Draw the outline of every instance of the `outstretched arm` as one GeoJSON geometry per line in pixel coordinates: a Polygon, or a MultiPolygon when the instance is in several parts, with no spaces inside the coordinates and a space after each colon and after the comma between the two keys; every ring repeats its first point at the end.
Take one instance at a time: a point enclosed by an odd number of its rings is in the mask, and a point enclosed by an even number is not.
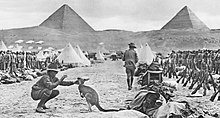
{"type": "Polygon", "coordinates": [[[59,85],[66,86],[70,86],[74,84],[74,82],[72,81],[62,81],[62,83],[61,81],[59,85]]]}

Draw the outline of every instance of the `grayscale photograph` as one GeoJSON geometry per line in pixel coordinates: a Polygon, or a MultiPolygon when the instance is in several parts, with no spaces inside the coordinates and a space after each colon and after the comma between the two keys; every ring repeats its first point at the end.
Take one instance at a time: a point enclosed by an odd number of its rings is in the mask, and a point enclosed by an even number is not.
{"type": "Polygon", "coordinates": [[[220,118],[220,0],[0,0],[0,107],[0,118],[220,118]]]}

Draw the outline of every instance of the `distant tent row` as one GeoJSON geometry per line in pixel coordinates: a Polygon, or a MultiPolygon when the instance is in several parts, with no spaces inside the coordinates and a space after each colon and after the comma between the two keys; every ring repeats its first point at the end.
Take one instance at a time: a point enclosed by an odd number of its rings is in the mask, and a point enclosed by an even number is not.
{"type": "MultiPolygon", "coordinates": [[[[32,40],[27,41],[24,43],[28,44],[36,43],[37,44],[41,44],[45,41],[40,40],[42,41],[38,41],[36,42],[32,40]]],[[[19,44],[25,41],[23,40],[18,40],[14,42],[17,44],[19,44]]]]}
{"type": "Polygon", "coordinates": [[[63,49],[63,50],[59,56],[57,58],[60,63],[67,64],[74,64],[76,66],[90,66],[91,64],[91,63],[88,59],[83,53],[79,46],[77,44],[76,51],[74,49],[70,43],[63,49]]]}

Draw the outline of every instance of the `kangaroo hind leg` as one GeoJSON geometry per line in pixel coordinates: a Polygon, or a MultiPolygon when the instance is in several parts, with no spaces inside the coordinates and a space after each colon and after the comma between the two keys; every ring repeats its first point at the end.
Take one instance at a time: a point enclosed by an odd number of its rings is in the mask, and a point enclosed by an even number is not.
{"type": "Polygon", "coordinates": [[[87,101],[88,109],[89,112],[92,112],[91,106],[92,108],[92,106],[88,100],[85,101],[87,101]]]}

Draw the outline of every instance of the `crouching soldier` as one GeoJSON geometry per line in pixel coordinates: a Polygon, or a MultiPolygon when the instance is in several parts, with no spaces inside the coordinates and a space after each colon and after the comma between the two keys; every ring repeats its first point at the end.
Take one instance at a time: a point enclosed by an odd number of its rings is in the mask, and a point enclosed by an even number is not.
{"type": "Polygon", "coordinates": [[[59,80],[56,76],[56,75],[58,72],[58,68],[56,64],[52,63],[48,66],[47,73],[47,74],[41,77],[32,87],[31,96],[33,100],[40,100],[37,107],[36,112],[41,113],[46,113],[45,109],[48,109],[45,105],[46,102],[54,98],[59,95],[59,91],[58,90],[54,90],[58,85],[69,86],[74,84],[74,82],[70,81],[63,81],[67,76],[68,75],[63,75],[59,80]]]}

